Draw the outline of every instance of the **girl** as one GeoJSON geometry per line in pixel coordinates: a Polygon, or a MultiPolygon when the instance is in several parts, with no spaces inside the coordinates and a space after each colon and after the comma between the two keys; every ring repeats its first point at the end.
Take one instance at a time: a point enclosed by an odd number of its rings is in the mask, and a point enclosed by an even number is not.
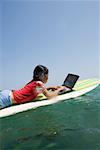
{"type": "Polygon", "coordinates": [[[42,93],[49,99],[55,96],[57,96],[60,91],[64,89],[64,87],[62,86],[55,86],[47,88],[43,85],[46,83],[47,83],[48,77],[48,72],[49,72],[47,68],[45,66],[39,65],[37,66],[36,66],[33,72],[33,79],[22,88],[23,89],[17,90],[6,90],[0,91],[0,108],[4,108],[13,104],[19,104],[31,101],[35,99],[38,95],[38,94],[42,93]],[[52,89],[53,91],[54,92],[50,92],[47,90],[52,89]]]}

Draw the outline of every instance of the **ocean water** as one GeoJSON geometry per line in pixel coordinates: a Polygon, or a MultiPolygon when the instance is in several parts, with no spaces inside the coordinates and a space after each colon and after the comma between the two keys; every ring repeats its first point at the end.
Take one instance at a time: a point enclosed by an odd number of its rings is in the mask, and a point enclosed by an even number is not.
{"type": "Polygon", "coordinates": [[[42,107],[32,110],[14,115],[13,116],[0,119],[0,150],[100,150],[100,86],[94,90],[88,93],[83,96],[73,99],[67,100],[51,105],[42,107]]]}

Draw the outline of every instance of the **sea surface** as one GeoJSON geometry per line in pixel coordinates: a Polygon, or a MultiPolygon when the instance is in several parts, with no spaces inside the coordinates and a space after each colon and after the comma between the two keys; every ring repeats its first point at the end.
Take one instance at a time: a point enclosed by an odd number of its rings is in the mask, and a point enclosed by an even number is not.
{"type": "Polygon", "coordinates": [[[94,90],[88,93],[83,96],[73,99],[71,99],[56,103],[48,106],[40,107],[36,109],[21,113],[8,117],[0,119],[0,150],[100,150],[100,86],[94,90]]]}

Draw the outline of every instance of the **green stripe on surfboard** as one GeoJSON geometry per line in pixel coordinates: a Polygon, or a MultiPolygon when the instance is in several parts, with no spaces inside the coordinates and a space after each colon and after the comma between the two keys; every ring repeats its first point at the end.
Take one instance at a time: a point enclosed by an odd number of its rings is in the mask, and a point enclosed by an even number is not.
{"type": "Polygon", "coordinates": [[[91,82],[98,82],[98,80],[96,79],[87,79],[85,80],[81,80],[76,83],[75,88],[77,85],[77,87],[82,85],[82,86],[90,83],[91,82]]]}
{"type": "Polygon", "coordinates": [[[79,81],[77,82],[74,88],[74,90],[78,91],[79,90],[87,88],[93,86],[97,84],[99,84],[99,80],[95,79],[86,79],[88,80],[79,81]]]}

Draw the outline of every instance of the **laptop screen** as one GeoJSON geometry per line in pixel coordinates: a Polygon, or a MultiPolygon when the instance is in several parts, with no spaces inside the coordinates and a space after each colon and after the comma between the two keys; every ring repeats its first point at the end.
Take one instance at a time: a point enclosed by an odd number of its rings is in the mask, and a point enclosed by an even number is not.
{"type": "Polygon", "coordinates": [[[66,78],[63,83],[63,85],[72,89],[74,86],[79,77],[78,75],[72,74],[68,74],[66,78]]]}

